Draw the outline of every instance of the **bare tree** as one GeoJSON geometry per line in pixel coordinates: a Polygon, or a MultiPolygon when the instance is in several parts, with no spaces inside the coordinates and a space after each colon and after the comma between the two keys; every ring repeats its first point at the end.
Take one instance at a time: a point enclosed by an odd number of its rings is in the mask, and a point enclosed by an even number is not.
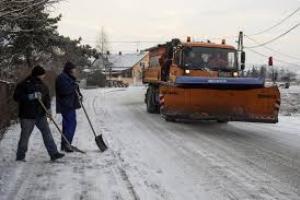
{"type": "Polygon", "coordinates": [[[102,27],[100,32],[99,33],[97,37],[96,44],[96,49],[103,55],[104,55],[108,52],[109,52],[110,47],[109,46],[109,40],[108,35],[104,28],[105,27],[102,27]]]}
{"type": "Polygon", "coordinates": [[[96,42],[96,48],[100,54],[99,58],[100,62],[99,64],[102,66],[98,67],[104,69],[105,73],[105,79],[107,78],[106,76],[108,75],[109,67],[110,66],[108,56],[110,48],[109,46],[109,42],[108,35],[103,26],[101,29],[101,30],[98,35],[96,42]]]}

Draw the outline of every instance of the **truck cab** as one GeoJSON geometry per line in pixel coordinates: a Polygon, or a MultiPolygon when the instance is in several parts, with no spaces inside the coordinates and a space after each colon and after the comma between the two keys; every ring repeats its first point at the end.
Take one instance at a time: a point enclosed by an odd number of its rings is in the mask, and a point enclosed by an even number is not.
{"type": "Polygon", "coordinates": [[[144,83],[157,83],[161,81],[168,82],[175,82],[176,78],[180,76],[209,77],[238,77],[241,69],[239,65],[238,56],[238,51],[232,46],[225,44],[224,40],[222,44],[217,44],[209,42],[193,42],[179,43],[172,40],[171,44],[169,43],[149,49],[150,62],[149,69],[144,70],[144,83]]]}
{"type": "Polygon", "coordinates": [[[194,43],[185,43],[175,49],[173,58],[173,62],[170,68],[170,73],[169,80],[175,81],[176,77],[181,76],[213,77],[235,77],[239,76],[238,54],[236,49],[234,47],[226,45],[220,45],[211,43],[198,42],[194,43]]]}

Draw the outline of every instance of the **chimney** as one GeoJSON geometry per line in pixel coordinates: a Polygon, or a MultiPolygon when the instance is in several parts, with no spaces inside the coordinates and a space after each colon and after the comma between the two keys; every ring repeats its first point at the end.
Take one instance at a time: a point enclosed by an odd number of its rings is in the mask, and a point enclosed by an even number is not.
{"type": "Polygon", "coordinates": [[[191,37],[189,35],[187,38],[187,43],[190,43],[191,41],[191,37]]]}
{"type": "Polygon", "coordinates": [[[224,39],[222,39],[222,43],[220,44],[225,45],[226,45],[226,40],[224,39]]]}

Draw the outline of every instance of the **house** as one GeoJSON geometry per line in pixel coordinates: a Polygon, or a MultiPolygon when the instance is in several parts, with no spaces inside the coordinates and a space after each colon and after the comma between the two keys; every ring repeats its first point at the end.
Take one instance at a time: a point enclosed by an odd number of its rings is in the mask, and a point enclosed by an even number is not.
{"type": "Polygon", "coordinates": [[[104,63],[100,59],[93,63],[100,65],[99,66],[102,71],[106,76],[108,81],[109,80],[118,80],[122,81],[131,85],[137,85],[142,83],[142,74],[143,68],[147,67],[149,62],[149,58],[148,53],[144,52],[123,54],[120,51],[119,54],[111,54],[107,55],[108,62],[109,63],[103,66],[104,65],[100,63],[104,63]]]}

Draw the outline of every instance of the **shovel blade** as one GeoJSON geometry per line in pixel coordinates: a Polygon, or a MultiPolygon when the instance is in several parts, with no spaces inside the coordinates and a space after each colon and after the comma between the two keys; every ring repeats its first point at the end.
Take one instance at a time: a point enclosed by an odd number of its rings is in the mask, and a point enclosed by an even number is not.
{"type": "Polygon", "coordinates": [[[83,151],[76,147],[72,145],[71,144],[71,148],[74,152],[78,152],[83,154],[87,153],[83,151]]]}
{"type": "Polygon", "coordinates": [[[100,135],[95,137],[95,141],[97,145],[101,152],[103,152],[108,148],[103,139],[102,134],[100,135]]]}

